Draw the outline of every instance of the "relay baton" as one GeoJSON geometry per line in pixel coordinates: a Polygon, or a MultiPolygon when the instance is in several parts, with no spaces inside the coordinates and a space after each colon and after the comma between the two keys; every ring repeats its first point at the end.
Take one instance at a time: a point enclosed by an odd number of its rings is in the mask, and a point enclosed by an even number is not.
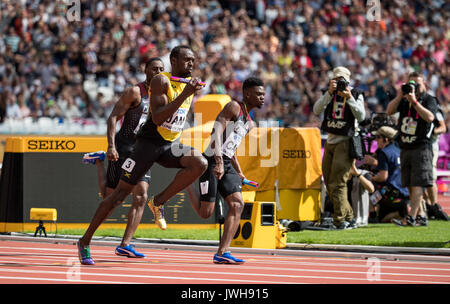
{"type": "Polygon", "coordinates": [[[242,183],[246,185],[248,185],[254,187],[259,187],[259,184],[257,182],[249,180],[244,178],[242,183]]]}
{"type": "MultiPolygon", "coordinates": [[[[183,78],[179,77],[171,76],[170,80],[176,82],[185,83],[189,83],[190,81],[190,79],[183,78]]],[[[198,83],[203,86],[207,85],[206,84],[206,82],[200,81],[198,83]]]]}

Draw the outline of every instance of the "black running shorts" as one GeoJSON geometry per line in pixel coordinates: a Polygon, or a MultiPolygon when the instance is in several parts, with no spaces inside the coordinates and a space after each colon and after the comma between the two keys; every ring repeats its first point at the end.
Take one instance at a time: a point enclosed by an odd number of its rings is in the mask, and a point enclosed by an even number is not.
{"type": "MultiPolygon", "coordinates": [[[[108,161],[107,173],[106,180],[106,187],[113,189],[115,189],[117,186],[120,180],[122,172],[122,168],[121,168],[126,158],[125,157],[121,157],[116,161],[108,161]]],[[[151,179],[150,170],[138,181],[143,181],[149,184],[151,179]]]]}
{"type": "Polygon", "coordinates": [[[218,192],[224,199],[229,195],[237,192],[241,192],[242,182],[240,177],[237,172],[234,168],[230,160],[224,158],[224,174],[219,181],[213,173],[214,168],[216,164],[214,158],[205,156],[208,162],[208,168],[204,173],[199,179],[200,200],[207,202],[215,202],[217,194],[218,192]]]}
{"type": "Polygon", "coordinates": [[[169,142],[159,142],[152,139],[138,138],[135,144],[134,149],[130,156],[126,158],[121,167],[122,171],[121,175],[121,179],[129,184],[136,185],[139,180],[148,172],[155,162],[166,168],[183,168],[180,161],[183,156],[190,154],[193,148],[182,144],[177,141],[171,143],[169,142]]]}

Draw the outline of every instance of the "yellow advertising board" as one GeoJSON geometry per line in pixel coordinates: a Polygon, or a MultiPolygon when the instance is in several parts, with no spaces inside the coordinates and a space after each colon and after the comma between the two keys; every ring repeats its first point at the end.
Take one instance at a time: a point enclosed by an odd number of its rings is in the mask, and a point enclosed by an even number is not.
{"type": "Polygon", "coordinates": [[[194,106],[194,111],[196,115],[197,124],[204,124],[211,121],[215,121],[217,116],[221,111],[226,104],[231,101],[231,96],[224,94],[208,94],[201,97],[195,101],[194,106]]]}
{"type": "MultiPolygon", "coordinates": [[[[247,135],[237,150],[236,153],[240,166],[247,179],[255,181],[259,183],[258,191],[274,189],[275,182],[277,177],[277,167],[279,160],[279,151],[278,146],[279,136],[276,134],[279,133],[280,128],[254,128],[247,135]]],[[[244,186],[243,190],[251,191],[256,189],[249,186],[244,186]]]]}
{"type": "MultiPolygon", "coordinates": [[[[321,143],[320,130],[316,128],[266,128],[256,127],[248,133],[236,152],[241,168],[247,179],[253,180],[259,183],[259,188],[243,186],[242,190],[256,193],[245,199],[249,201],[278,201],[280,209],[278,215],[282,218],[289,218],[293,220],[316,220],[320,215],[321,162],[321,143]]],[[[107,141],[106,136],[13,136],[7,138],[4,149],[5,152],[21,153],[39,152],[84,153],[107,149],[107,141]]],[[[191,146],[204,153],[208,144],[216,116],[231,99],[228,95],[207,95],[194,102],[195,114],[201,114],[202,123],[194,127],[183,131],[180,141],[184,144],[191,146]]]]}
{"type": "MultiPolygon", "coordinates": [[[[241,168],[248,179],[256,181],[259,183],[258,191],[274,190],[276,181],[278,181],[278,189],[320,189],[321,172],[321,141],[319,128],[254,128],[247,136],[237,151],[238,158],[241,168]]],[[[255,190],[250,187],[246,186],[245,190],[255,190]]]]}
{"type": "Polygon", "coordinates": [[[320,180],[322,172],[321,167],[321,140],[319,128],[284,128],[280,135],[280,144],[279,148],[280,160],[277,167],[278,179],[278,185],[279,189],[320,189],[320,180]]]}
{"type": "Polygon", "coordinates": [[[107,151],[107,141],[106,137],[103,137],[71,136],[18,136],[16,137],[10,137],[6,139],[5,152],[21,153],[30,152],[55,152],[70,153],[91,152],[101,150],[107,151]]]}

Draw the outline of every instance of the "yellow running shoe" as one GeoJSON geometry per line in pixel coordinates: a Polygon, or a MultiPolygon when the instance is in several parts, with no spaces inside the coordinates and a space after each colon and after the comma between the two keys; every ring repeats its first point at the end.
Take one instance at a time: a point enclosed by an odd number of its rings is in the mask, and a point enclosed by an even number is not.
{"type": "Polygon", "coordinates": [[[164,210],[163,206],[159,207],[154,206],[154,197],[152,197],[148,200],[147,204],[152,212],[154,216],[155,220],[155,222],[160,229],[162,230],[166,230],[167,227],[166,222],[164,216],[164,210]]]}

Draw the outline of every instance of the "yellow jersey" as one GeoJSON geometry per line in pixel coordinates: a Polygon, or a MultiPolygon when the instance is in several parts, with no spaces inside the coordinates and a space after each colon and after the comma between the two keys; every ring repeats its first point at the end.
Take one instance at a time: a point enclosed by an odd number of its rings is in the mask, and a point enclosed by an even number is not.
{"type": "MultiPolygon", "coordinates": [[[[182,133],[193,98],[193,94],[186,99],[173,115],[159,126],[156,126],[153,122],[151,116],[151,110],[146,122],[139,132],[138,136],[151,138],[156,137],[160,137],[166,141],[172,142],[178,139],[182,133]]],[[[168,101],[170,103],[178,97],[185,88],[186,84],[172,81],[170,79],[172,73],[166,72],[160,73],[169,79],[169,85],[167,93],[168,101]]],[[[150,89],[149,94],[150,96],[150,89]]]]}

